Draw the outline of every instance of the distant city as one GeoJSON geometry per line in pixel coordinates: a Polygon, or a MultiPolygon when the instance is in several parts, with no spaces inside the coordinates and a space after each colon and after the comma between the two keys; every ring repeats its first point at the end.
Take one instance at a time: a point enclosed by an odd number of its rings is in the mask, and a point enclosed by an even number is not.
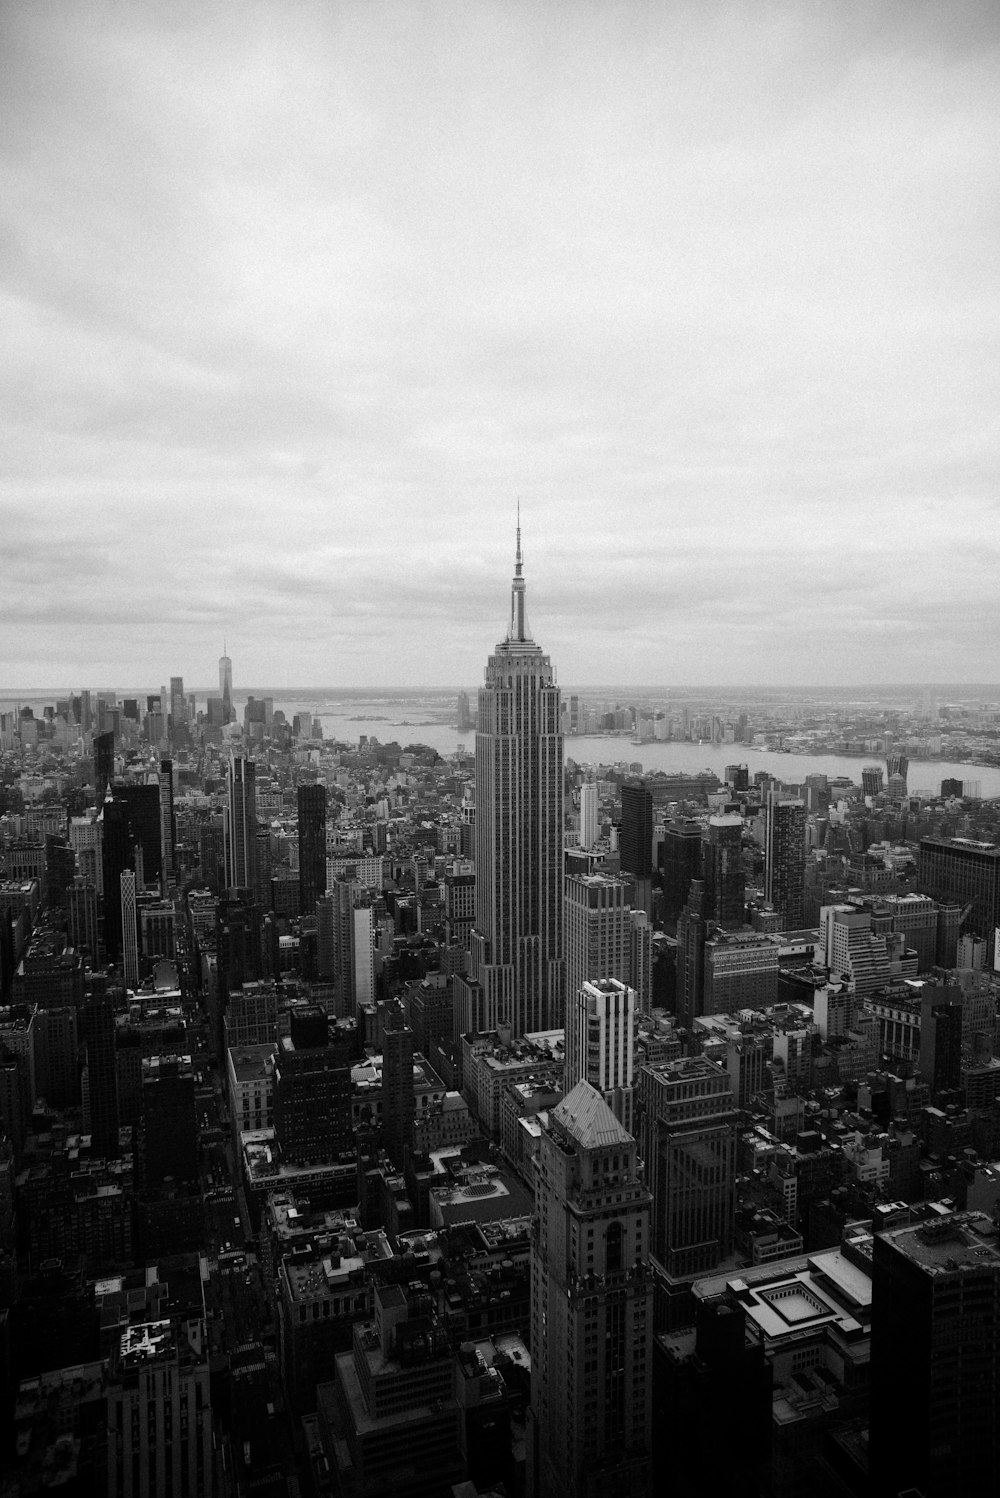
{"type": "Polygon", "coordinates": [[[519,531],[507,624],[476,691],[247,690],[224,652],[211,690],[191,691],[177,675],[160,688],[6,693],[0,702],[0,1303],[5,1493],[381,1498],[604,1495],[955,1495],[996,1491],[1000,1455],[1000,687],[797,690],[564,688],[528,625],[519,531]]]}

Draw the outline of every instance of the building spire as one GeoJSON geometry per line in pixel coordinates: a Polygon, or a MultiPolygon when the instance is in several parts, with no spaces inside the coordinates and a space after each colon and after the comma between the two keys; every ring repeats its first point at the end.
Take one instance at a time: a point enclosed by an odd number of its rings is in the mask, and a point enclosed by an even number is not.
{"type": "Polygon", "coordinates": [[[517,508],[516,546],[514,576],[512,582],[511,615],[507,638],[511,642],[531,642],[531,637],[526,615],[525,602],[526,585],[523,575],[523,560],[521,540],[520,511],[520,504],[518,499],[517,508]]]}

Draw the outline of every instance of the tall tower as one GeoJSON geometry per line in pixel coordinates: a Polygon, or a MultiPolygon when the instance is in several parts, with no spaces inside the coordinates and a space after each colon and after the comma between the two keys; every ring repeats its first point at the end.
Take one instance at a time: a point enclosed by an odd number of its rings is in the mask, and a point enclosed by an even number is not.
{"type": "Polygon", "coordinates": [[[570,1025],[571,1011],[583,982],[611,978],[627,983],[631,975],[631,881],[615,875],[598,872],[590,875],[566,875],[564,882],[564,916],[563,939],[567,1007],[566,1024],[570,1025]]]}
{"type": "Polygon", "coordinates": [[[257,829],[254,761],[235,755],[231,759],[228,774],[228,799],[225,856],[225,876],[227,888],[244,888],[251,889],[255,888],[257,855],[256,838],[257,829]]]}
{"type": "Polygon", "coordinates": [[[161,886],[165,891],[173,881],[176,872],[173,785],[173,763],[171,759],[165,758],[160,761],[158,777],[160,844],[161,850],[161,886]]]}
{"type": "Polygon", "coordinates": [[[300,914],[314,914],[316,901],[326,894],[326,844],[327,790],[324,784],[299,785],[297,792],[297,817],[298,825],[300,914]]]}
{"type": "Polygon", "coordinates": [[[702,850],[706,889],[708,917],[726,927],[742,926],[745,918],[745,878],[742,866],[742,817],[737,814],[715,814],[709,818],[708,838],[702,850]]]}
{"type": "Polygon", "coordinates": [[[122,958],[125,984],[135,990],[139,983],[139,963],[136,891],[136,875],[133,869],[124,869],[120,875],[120,888],[122,943],[122,958]]]}
{"type": "Polygon", "coordinates": [[[802,926],[805,855],[805,808],[802,800],[783,797],[772,787],[768,796],[766,820],[765,873],[765,896],[778,913],[782,929],[791,930],[802,926]]]}
{"type": "Polygon", "coordinates": [[[580,788],[580,846],[585,849],[591,849],[597,840],[599,794],[597,785],[592,781],[585,781],[580,788]]]}
{"type": "Polygon", "coordinates": [[[598,1090],[621,1124],[631,1133],[633,1125],[633,1052],[635,1032],[636,992],[625,983],[613,978],[599,978],[592,981],[584,981],[576,994],[569,994],[567,1002],[565,1068],[565,1086],[568,1092],[582,1078],[598,1090]]]}
{"type": "Polygon", "coordinates": [[[590,1083],[581,1080],[549,1114],[539,1141],[536,1184],[536,1221],[531,1263],[532,1366],[528,1491],[532,1498],[580,1498],[613,1493],[622,1498],[638,1498],[649,1491],[653,1288],[645,1266],[649,1243],[650,1196],[644,1184],[635,1142],[590,1083]]]}
{"type": "Polygon", "coordinates": [[[219,659],[219,688],[222,701],[222,714],[224,723],[232,722],[235,716],[232,699],[232,662],[226,651],[225,641],[223,655],[219,659]]]}
{"type": "Polygon", "coordinates": [[[476,743],[476,924],[472,937],[467,1027],[490,1031],[505,1020],[517,1035],[562,1024],[563,745],[559,695],[550,661],[531,637],[526,614],[520,528],[519,524],[508,633],[489,658],[479,695],[476,743]]]}

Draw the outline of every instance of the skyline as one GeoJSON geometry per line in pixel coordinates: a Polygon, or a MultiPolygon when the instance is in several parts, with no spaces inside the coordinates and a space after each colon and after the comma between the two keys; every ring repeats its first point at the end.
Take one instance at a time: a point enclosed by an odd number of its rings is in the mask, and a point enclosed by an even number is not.
{"type": "Polygon", "coordinates": [[[11,336],[0,389],[8,413],[0,667],[5,696],[42,682],[141,681],[151,667],[205,681],[227,635],[238,682],[340,681],[339,690],[480,681],[483,653],[502,632],[519,496],[534,630],[564,681],[709,687],[989,680],[997,634],[998,285],[1000,16],[992,4],[880,5],[818,13],[800,5],[506,6],[315,5],[220,8],[15,3],[0,16],[6,83],[0,102],[0,163],[5,181],[0,278],[11,336]]]}

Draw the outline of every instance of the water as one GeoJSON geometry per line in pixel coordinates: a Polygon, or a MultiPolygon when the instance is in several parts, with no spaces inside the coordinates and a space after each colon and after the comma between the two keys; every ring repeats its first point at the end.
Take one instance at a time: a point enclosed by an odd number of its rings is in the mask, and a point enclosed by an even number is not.
{"type": "MultiPolygon", "coordinates": [[[[580,736],[566,737],[565,756],[581,764],[640,764],[643,770],[694,773],[708,768],[723,778],[726,765],[746,763],[752,780],[754,772],[763,769],[785,783],[798,784],[809,774],[824,773],[830,777],[847,776],[859,784],[863,765],[885,763],[879,755],[789,754],[732,744],[717,745],[675,741],[634,744],[628,736],[580,736]]],[[[445,757],[462,748],[471,753],[475,747],[475,731],[460,734],[454,724],[455,700],[453,696],[430,695],[422,697],[311,701],[304,698],[274,703],[291,719],[298,710],[315,711],[326,704],[338,710],[319,713],[325,736],[355,744],[361,735],[375,736],[383,742],[425,743],[445,757]]],[[[1000,797],[1000,768],[948,761],[911,759],[907,778],[909,791],[939,794],[942,778],[979,782],[983,798],[1000,797]]]]}

